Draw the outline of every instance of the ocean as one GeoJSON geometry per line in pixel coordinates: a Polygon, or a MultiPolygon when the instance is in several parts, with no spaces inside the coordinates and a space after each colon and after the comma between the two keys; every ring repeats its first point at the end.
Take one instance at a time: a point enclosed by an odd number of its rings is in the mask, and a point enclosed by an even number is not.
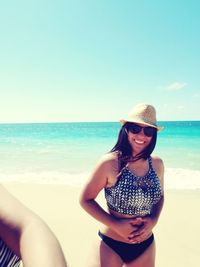
{"type": "MultiPolygon", "coordinates": [[[[118,134],[120,128],[120,124],[115,122],[88,122],[83,123],[37,123],[15,124],[0,124],[0,182],[6,182],[12,181],[23,182],[48,183],[81,186],[85,183],[90,172],[94,167],[99,158],[110,150],[116,142],[118,134]]],[[[165,164],[165,184],[166,188],[175,189],[200,189],[200,121],[165,121],[158,124],[164,126],[164,130],[158,133],[157,145],[154,154],[159,155],[163,160],[165,164]]]]}

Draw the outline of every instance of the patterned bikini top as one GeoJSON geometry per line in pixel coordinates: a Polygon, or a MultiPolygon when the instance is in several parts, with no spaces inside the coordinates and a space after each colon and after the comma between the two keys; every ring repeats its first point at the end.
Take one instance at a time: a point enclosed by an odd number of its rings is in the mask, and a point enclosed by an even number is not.
{"type": "Polygon", "coordinates": [[[153,205],[157,203],[161,199],[162,195],[162,190],[161,186],[160,181],[152,165],[152,160],[150,156],[148,159],[149,165],[149,169],[145,176],[141,177],[136,175],[125,166],[122,170],[117,182],[114,186],[109,187],[105,188],[105,196],[109,209],[123,214],[130,215],[143,216],[151,214],[152,209],[153,205]]]}
{"type": "Polygon", "coordinates": [[[12,252],[4,242],[1,238],[0,241],[0,266],[3,267],[19,267],[20,263],[20,258],[12,252]]]}

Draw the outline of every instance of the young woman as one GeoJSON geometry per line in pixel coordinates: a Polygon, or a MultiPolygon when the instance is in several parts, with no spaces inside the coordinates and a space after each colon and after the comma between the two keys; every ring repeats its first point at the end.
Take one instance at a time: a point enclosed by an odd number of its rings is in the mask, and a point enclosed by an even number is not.
{"type": "Polygon", "coordinates": [[[55,236],[46,224],[35,214],[27,208],[6,190],[4,187],[0,186],[0,267],[18,267],[21,260],[24,267],[67,267],[67,265],[62,250],[58,241],[55,236]]]}
{"type": "Polygon", "coordinates": [[[126,119],[121,120],[122,125],[116,145],[113,148],[108,154],[103,156],[98,163],[82,193],[80,201],[83,208],[92,216],[100,222],[104,224],[105,228],[99,232],[99,249],[92,253],[93,257],[87,266],[116,267],[126,266],[129,267],[155,267],[155,245],[154,236],[152,231],[158,220],[163,204],[164,197],[163,188],[163,182],[164,168],[162,160],[159,157],[151,156],[156,144],[157,132],[161,129],[157,126],[156,115],[156,111],[152,105],[144,104],[139,104],[135,106],[126,119]],[[105,191],[105,196],[108,209],[104,210],[95,199],[103,188],[105,191]]]}

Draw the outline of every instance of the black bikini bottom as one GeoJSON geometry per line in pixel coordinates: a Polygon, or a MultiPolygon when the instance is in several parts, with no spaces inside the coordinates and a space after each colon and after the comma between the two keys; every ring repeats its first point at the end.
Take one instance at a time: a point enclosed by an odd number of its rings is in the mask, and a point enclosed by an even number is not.
{"type": "Polygon", "coordinates": [[[103,234],[99,231],[99,235],[105,244],[107,245],[118,254],[125,263],[132,262],[130,261],[134,260],[142,254],[152,243],[154,239],[153,233],[148,239],[140,243],[135,243],[131,244],[115,240],[103,234]]]}

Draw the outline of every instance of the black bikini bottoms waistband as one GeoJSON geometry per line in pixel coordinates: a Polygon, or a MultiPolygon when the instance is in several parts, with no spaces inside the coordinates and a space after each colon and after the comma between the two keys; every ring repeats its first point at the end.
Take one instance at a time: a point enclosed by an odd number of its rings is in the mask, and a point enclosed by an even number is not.
{"type": "Polygon", "coordinates": [[[151,245],[154,240],[154,235],[152,234],[149,238],[144,241],[140,243],[127,243],[115,240],[103,234],[99,231],[98,234],[101,238],[103,242],[107,245],[120,256],[123,261],[123,262],[127,263],[132,261],[136,259],[138,257],[151,245]]]}

